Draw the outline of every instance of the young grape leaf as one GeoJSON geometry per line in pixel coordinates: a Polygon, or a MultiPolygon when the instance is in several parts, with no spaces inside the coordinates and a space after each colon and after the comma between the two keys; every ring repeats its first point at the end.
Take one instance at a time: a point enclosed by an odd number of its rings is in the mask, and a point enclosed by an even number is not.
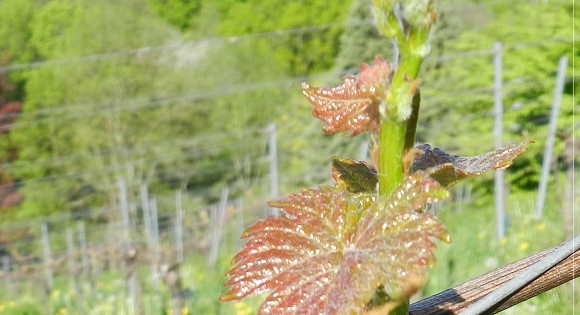
{"type": "Polygon", "coordinates": [[[332,160],[332,175],[336,182],[344,182],[349,192],[355,193],[366,192],[371,192],[376,190],[378,179],[376,170],[369,164],[363,161],[358,161],[335,157],[332,160]]]}
{"type": "Polygon", "coordinates": [[[448,235],[443,226],[432,214],[421,211],[425,205],[447,196],[447,192],[435,181],[422,172],[417,172],[406,179],[390,197],[359,204],[366,208],[359,222],[346,220],[350,195],[343,185],[303,190],[301,194],[290,195],[288,199],[269,204],[282,210],[283,215],[262,220],[246,230],[242,237],[250,239],[234,258],[234,266],[228,274],[230,279],[227,283],[232,289],[221,297],[221,301],[236,301],[249,296],[265,293],[269,294],[259,310],[259,314],[357,314],[362,312],[378,287],[382,284],[389,296],[398,299],[406,299],[418,289],[417,282],[424,280],[426,269],[434,260],[432,239],[448,240],[448,235]]]}
{"type": "Polygon", "coordinates": [[[376,132],[380,128],[379,103],[385,98],[384,94],[390,82],[391,68],[388,62],[376,57],[374,66],[363,65],[358,77],[350,76],[345,77],[342,84],[328,88],[321,88],[313,87],[306,83],[302,84],[303,93],[314,107],[313,115],[323,121],[325,125],[323,129],[326,133],[331,134],[347,131],[351,131],[351,137],[363,132],[376,132]]]}
{"type": "Polygon", "coordinates": [[[514,159],[526,151],[528,147],[532,142],[527,141],[519,144],[510,144],[496,150],[472,157],[463,157],[449,154],[438,148],[433,148],[427,144],[416,144],[412,150],[416,150],[418,156],[413,162],[411,168],[411,173],[422,170],[428,171],[435,180],[445,187],[449,186],[464,178],[479,175],[484,172],[493,169],[504,169],[511,165],[514,159]]]}
{"type": "Polygon", "coordinates": [[[390,78],[392,70],[389,62],[382,59],[378,56],[375,56],[374,65],[370,66],[366,64],[361,64],[361,70],[357,78],[357,82],[360,86],[373,87],[381,87],[386,88],[390,82],[390,78]]]}

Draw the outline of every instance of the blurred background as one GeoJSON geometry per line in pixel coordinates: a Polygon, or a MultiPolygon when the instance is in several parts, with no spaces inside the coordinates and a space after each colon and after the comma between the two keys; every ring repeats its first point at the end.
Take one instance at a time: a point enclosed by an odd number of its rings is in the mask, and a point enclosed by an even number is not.
{"type": "MultiPolygon", "coordinates": [[[[370,63],[376,54],[392,59],[392,43],[379,37],[373,25],[369,0],[0,0],[0,314],[254,314],[261,298],[235,303],[219,303],[216,298],[226,291],[224,274],[243,241],[238,238],[244,229],[271,212],[265,202],[303,189],[330,182],[330,156],[368,159],[368,136],[324,135],[299,87],[304,81],[320,86],[338,84],[343,76],[356,73],[363,62],[370,63]]],[[[501,201],[505,215],[498,235],[495,214],[497,201],[492,173],[453,187],[453,198],[435,207],[452,235],[452,244],[439,244],[437,263],[420,298],[432,295],[487,271],[569,239],[578,230],[578,187],[574,167],[578,151],[575,90],[580,51],[572,33],[579,30],[580,15],[571,0],[468,1],[441,0],[436,34],[421,73],[422,102],[417,140],[441,147],[452,154],[473,155],[492,150],[497,142],[535,141],[528,152],[506,171],[501,201]],[[538,197],[545,186],[545,200],[538,197]],[[557,72],[563,56],[563,71],[557,72]]],[[[508,310],[505,314],[571,314],[574,306],[580,310],[579,286],[565,285],[508,310]]]]}

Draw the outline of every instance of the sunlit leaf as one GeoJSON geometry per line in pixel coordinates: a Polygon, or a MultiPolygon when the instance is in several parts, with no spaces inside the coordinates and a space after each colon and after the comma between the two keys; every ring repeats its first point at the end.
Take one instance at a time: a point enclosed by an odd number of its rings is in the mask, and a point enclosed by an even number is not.
{"type": "Polygon", "coordinates": [[[418,144],[412,149],[418,151],[417,157],[412,164],[411,168],[411,172],[415,172],[421,170],[428,170],[433,178],[445,187],[449,186],[464,178],[479,175],[486,171],[494,169],[504,169],[511,165],[514,159],[526,151],[531,142],[527,141],[519,144],[510,144],[499,149],[476,156],[470,157],[463,157],[449,154],[438,148],[433,148],[427,144],[418,144]]]}
{"type": "Polygon", "coordinates": [[[374,65],[370,66],[366,64],[361,64],[361,70],[357,78],[357,84],[361,86],[379,88],[386,88],[390,82],[390,78],[392,70],[389,62],[382,59],[378,56],[375,56],[374,65]]]}
{"type": "Polygon", "coordinates": [[[447,192],[435,181],[422,172],[418,172],[407,178],[390,197],[358,203],[363,208],[359,222],[354,222],[347,219],[351,194],[339,185],[332,188],[308,189],[297,195],[290,195],[288,199],[269,204],[280,209],[283,214],[260,221],[246,231],[242,236],[250,239],[234,259],[234,266],[228,274],[231,290],[220,298],[225,301],[239,300],[249,296],[265,293],[270,293],[259,310],[259,314],[356,314],[362,312],[377,288],[382,284],[388,294],[396,299],[406,299],[418,289],[425,278],[426,267],[430,266],[434,260],[432,239],[448,240],[448,235],[443,226],[432,214],[420,211],[428,204],[447,196],[447,192]]]}
{"type": "Polygon", "coordinates": [[[363,161],[358,161],[335,157],[332,160],[332,176],[336,181],[345,183],[347,189],[352,193],[369,192],[376,190],[378,179],[376,170],[369,164],[363,161]]]}
{"type": "Polygon", "coordinates": [[[362,132],[376,132],[379,128],[379,105],[385,96],[386,87],[390,84],[391,70],[390,64],[377,57],[373,66],[363,65],[358,77],[350,76],[345,77],[342,84],[328,88],[321,88],[313,87],[306,83],[302,84],[303,93],[314,106],[313,115],[324,122],[324,131],[329,134],[348,131],[354,136],[362,132]]]}

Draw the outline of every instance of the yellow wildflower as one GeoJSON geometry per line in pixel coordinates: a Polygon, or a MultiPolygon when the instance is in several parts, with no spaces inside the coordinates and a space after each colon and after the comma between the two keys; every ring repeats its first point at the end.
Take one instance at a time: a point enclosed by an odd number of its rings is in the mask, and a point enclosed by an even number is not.
{"type": "Polygon", "coordinates": [[[52,299],[58,299],[60,296],[60,290],[57,289],[57,290],[52,291],[51,296],[52,299]]]}
{"type": "Polygon", "coordinates": [[[234,314],[239,315],[248,315],[252,314],[252,311],[248,305],[243,302],[240,301],[240,302],[235,303],[236,313],[234,314]]]}
{"type": "Polygon", "coordinates": [[[522,251],[524,251],[528,249],[530,245],[528,242],[522,242],[521,244],[520,242],[519,249],[522,251]]]}

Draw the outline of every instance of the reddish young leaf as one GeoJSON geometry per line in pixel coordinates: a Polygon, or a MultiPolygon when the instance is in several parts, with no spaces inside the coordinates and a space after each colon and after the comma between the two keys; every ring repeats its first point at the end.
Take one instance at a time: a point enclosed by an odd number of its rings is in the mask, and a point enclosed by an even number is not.
{"type": "Polygon", "coordinates": [[[362,65],[359,77],[348,76],[344,78],[342,84],[328,88],[320,88],[312,87],[306,83],[302,84],[303,93],[314,106],[313,115],[323,121],[325,125],[323,129],[326,133],[331,134],[350,130],[352,137],[362,132],[376,132],[379,128],[379,105],[385,98],[384,94],[388,85],[390,84],[391,68],[388,62],[376,57],[374,66],[362,65]]]}
{"type": "Polygon", "coordinates": [[[417,279],[423,280],[426,268],[434,261],[432,238],[447,240],[448,235],[443,226],[433,215],[421,211],[425,205],[447,196],[447,192],[436,182],[420,171],[406,179],[391,197],[366,203],[360,202],[362,218],[357,223],[347,219],[352,203],[351,196],[342,185],[305,190],[300,195],[290,195],[288,199],[269,204],[282,210],[283,215],[262,220],[248,229],[242,236],[250,239],[234,259],[234,266],[228,274],[231,290],[221,297],[222,301],[240,300],[246,297],[263,293],[270,293],[258,313],[263,314],[354,314],[362,312],[377,288],[382,284],[391,297],[404,299],[417,290],[417,279]]]}
{"type": "Polygon", "coordinates": [[[515,158],[526,151],[531,142],[527,141],[519,144],[513,144],[507,145],[499,149],[476,156],[470,157],[463,157],[449,154],[439,148],[433,148],[427,144],[418,144],[411,151],[419,152],[411,167],[411,172],[422,170],[428,171],[435,180],[445,187],[447,187],[467,177],[476,176],[486,171],[493,169],[504,169],[510,166],[515,158]]]}
{"type": "Polygon", "coordinates": [[[388,61],[382,60],[379,56],[375,56],[374,65],[372,66],[365,64],[361,65],[361,70],[358,76],[357,80],[357,84],[361,86],[372,87],[379,87],[386,88],[390,81],[391,72],[392,70],[388,61]]]}

